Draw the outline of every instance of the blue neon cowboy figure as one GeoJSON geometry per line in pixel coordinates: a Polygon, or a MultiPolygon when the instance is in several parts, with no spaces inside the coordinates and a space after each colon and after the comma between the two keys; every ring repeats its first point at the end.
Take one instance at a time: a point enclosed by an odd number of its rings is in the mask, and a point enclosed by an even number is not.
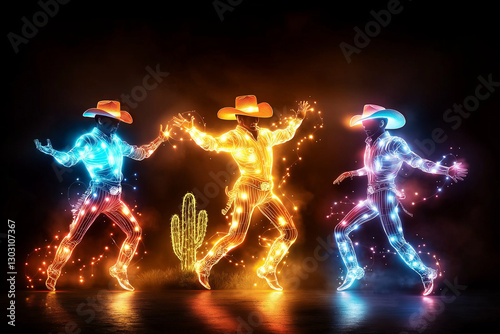
{"type": "Polygon", "coordinates": [[[126,234],[126,238],[121,247],[117,262],[110,269],[110,275],[116,278],[121,287],[130,291],[134,290],[128,279],[127,268],[141,239],[142,229],[128,207],[121,199],[121,189],[123,156],[138,160],[142,160],[151,156],[161,143],[165,141],[168,136],[168,127],[164,132],[160,126],[160,135],[149,144],[138,147],[121,140],[116,134],[120,122],[132,123],[132,117],[125,111],[120,110],[120,104],[116,101],[100,101],[96,108],[91,108],[84,112],[83,116],[95,118],[97,125],[91,132],[83,135],[77,140],[75,145],[68,153],[54,150],[49,139],[46,146],[42,146],[39,141],[35,140],[36,147],[43,153],[51,155],[60,163],[69,168],[82,160],[91,177],[90,185],[76,212],[68,234],[64,237],[59,246],[53,261],[47,270],[47,276],[46,285],[49,290],[54,290],[62,269],[71,256],[74,249],[81,241],[86,232],[100,213],[106,214],[126,234]]]}
{"type": "MultiPolygon", "coordinates": [[[[123,177],[122,173],[123,157],[127,157],[136,160],[142,160],[150,156],[154,150],[129,144],[121,139],[114,133],[108,135],[97,127],[90,132],[79,137],[74,146],[69,152],[62,152],[54,151],[53,155],[57,162],[67,167],[71,167],[81,161],[83,162],[90,175],[93,186],[105,188],[108,192],[114,195],[120,191],[121,183],[123,177]]],[[[161,141],[156,142],[161,144],[161,141]]]]}
{"type": "Polygon", "coordinates": [[[424,288],[424,295],[430,294],[434,286],[434,280],[437,276],[437,271],[424,265],[415,249],[405,240],[401,222],[398,212],[399,199],[405,196],[396,189],[395,179],[404,162],[427,173],[450,176],[456,183],[467,175],[467,169],[462,167],[460,163],[447,167],[431,161],[423,159],[413,152],[402,138],[390,135],[385,129],[396,129],[402,127],[406,122],[404,116],[396,110],[386,109],[380,106],[368,104],[364,106],[363,114],[354,116],[349,125],[354,126],[362,123],[367,136],[363,168],[341,174],[333,183],[338,184],[348,177],[368,175],[367,199],[353,208],[335,228],[334,235],[343,261],[347,268],[347,272],[344,281],[338,290],[344,290],[348,288],[358,279],[364,277],[364,270],[359,266],[352,242],[349,237],[350,233],[364,223],[378,216],[391,245],[395,249],[406,264],[420,275],[424,288]]]}

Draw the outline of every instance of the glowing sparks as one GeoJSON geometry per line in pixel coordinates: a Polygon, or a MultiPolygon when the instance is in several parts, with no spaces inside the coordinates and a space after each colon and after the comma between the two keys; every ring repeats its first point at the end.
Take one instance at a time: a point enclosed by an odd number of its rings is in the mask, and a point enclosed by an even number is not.
{"type": "MultiPolygon", "coordinates": [[[[54,251],[58,250],[58,244],[60,241],[60,235],[55,235],[48,245],[36,248],[27,255],[24,268],[25,272],[26,288],[31,289],[39,289],[45,281],[47,272],[44,268],[52,261],[54,251]]],[[[74,282],[85,284],[92,281],[95,276],[94,274],[96,270],[99,270],[99,266],[103,261],[107,259],[106,253],[111,248],[107,245],[102,248],[100,254],[92,256],[79,258],[75,261],[70,261],[65,267],[68,273],[71,272],[79,272],[80,276],[74,282]],[[83,282],[79,281],[83,278],[83,282]]],[[[112,238],[108,239],[112,244],[116,245],[116,241],[112,238]]],[[[70,249],[66,247],[65,253],[69,253],[70,249]]],[[[61,277],[65,276],[65,272],[62,272],[61,277]]],[[[100,252],[97,249],[93,249],[94,252],[100,252]]],[[[66,279],[65,285],[69,282],[66,279]]],[[[148,254],[145,250],[143,253],[148,254]]],[[[141,257],[138,261],[139,261],[143,258],[141,257]]]]}
{"type": "MultiPolygon", "coordinates": [[[[54,247],[56,250],[54,259],[47,269],[47,278],[46,285],[49,290],[54,290],[63,268],[70,259],[72,253],[96,218],[102,212],[111,213],[110,218],[128,235],[121,250],[115,267],[122,267],[130,262],[141,239],[140,230],[133,231],[129,226],[136,226],[135,220],[126,204],[121,201],[122,166],[124,157],[140,160],[147,158],[154,152],[165,139],[161,127],[159,136],[149,144],[138,147],[129,144],[121,140],[114,132],[106,133],[100,122],[99,125],[90,132],[79,137],[73,148],[67,152],[57,151],[52,148],[50,142],[46,146],[42,146],[39,141],[35,140],[36,147],[42,152],[53,156],[55,160],[66,167],[71,167],[82,161],[91,177],[91,182],[86,192],[73,207],[74,219],[70,226],[70,233],[61,240],[58,248],[54,247]]],[[[128,290],[133,290],[128,281],[126,272],[115,272],[110,269],[110,274],[118,279],[121,286],[128,290]]],[[[108,105],[120,106],[117,101],[100,101],[108,105]]]]}
{"type": "MultiPolygon", "coordinates": [[[[398,212],[398,207],[400,200],[406,197],[404,191],[396,189],[395,180],[404,162],[414,168],[418,168],[426,173],[439,174],[454,177],[455,181],[464,177],[467,173],[466,169],[443,166],[440,161],[436,163],[421,158],[410,150],[405,141],[399,137],[391,136],[382,126],[381,133],[375,140],[370,137],[367,138],[364,159],[365,166],[358,170],[342,173],[333,183],[338,184],[348,177],[368,175],[368,197],[366,201],[361,202],[352,209],[335,228],[334,235],[339,248],[341,257],[347,269],[344,281],[338,290],[348,289],[357,279],[364,277],[364,269],[359,266],[353,244],[349,236],[350,233],[364,223],[376,217],[380,218],[389,242],[406,264],[420,275],[424,288],[424,296],[432,292],[433,281],[437,276],[437,271],[424,265],[417,251],[405,240],[401,223],[398,212]]],[[[392,110],[384,115],[387,124],[387,118],[394,117],[394,122],[401,122],[401,118],[392,115],[398,112],[392,110]]],[[[417,191],[414,196],[419,196],[417,191]]]]}
{"type": "MultiPolygon", "coordinates": [[[[288,249],[295,240],[297,232],[290,215],[281,201],[272,191],[273,187],[272,169],[273,153],[272,147],[291,140],[300,125],[309,105],[304,102],[299,105],[302,118],[292,117],[288,120],[285,128],[273,130],[257,127],[256,136],[240,124],[235,129],[217,137],[213,137],[193,127],[189,127],[186,129],[196,144],[208,151],[229,152],[239,167],[240,175],[232,190],[228,192],[229,199],[226,208],[221,211],[225,216],[230,208],[234,207],[231,227],[228,234],[218,240],[205,257],[196,263],[196,268],[201,284],[209,289],[208,278],[211,268],[232,249],[241,243],[246,235],[253,209],[266,202],[266,215],[280,231],[280,237],[273,243],[263,266],[258,271],[259,277],[265,278],[271,288],[278,290],[282,289],[277,282],[275,275],[277,266],[287,252],[283,248],[288,249]]],[[[177,121],[178,126],[185,126],[186,121],[179,117],[177,121]]],[[[294,205],[294,210],[298,210],[298,206],[294,205]]],[[[286,176],[290,176],[289,171],[286,176]]]]}

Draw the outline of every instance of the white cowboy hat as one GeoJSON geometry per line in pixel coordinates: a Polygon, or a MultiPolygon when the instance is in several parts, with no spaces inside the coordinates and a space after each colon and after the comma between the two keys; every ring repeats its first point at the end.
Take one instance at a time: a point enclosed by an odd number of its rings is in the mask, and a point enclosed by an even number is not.
{"type": "Polygon", "coordinates": [[[355,126],[361,124],[362,121],[370,119],[381,118],[387,118],[388,122],[385,129],[396,129],[400,128],[404,126],[406,122],[405,117],[399,112],[395,110],[391,109],[387,109],[381,106],[370,104],[364,105],[364,106],[362,115],[357,115],[352,117],[350,121],[350,127],[355,126]]]}
{"type": "Polygon", "coordinates": [[[86,110],[83,114],[84,117],[89,117],[93,118],[97,115],[105,116],[116,119],[123,122],[130,124],[133,122],[132,116],[127,112],[120,109],[120,103],[117,101],[108,100],[98,101],[97,108],[91,108],[86,110]]]}
{"type": "Polygon", "coordinates": [[[231,107],[225,107],[220,109],[217,114],[218,118],[225,120],[236,120],[236,115],[241,115],[262,118],[268,118],[272,117],[273,113],[272,107],[268,103],[264,102],[257,104],[257,99],[255,95],[245,95],[236,97],[235,102],[235,108],[231,107]]]}

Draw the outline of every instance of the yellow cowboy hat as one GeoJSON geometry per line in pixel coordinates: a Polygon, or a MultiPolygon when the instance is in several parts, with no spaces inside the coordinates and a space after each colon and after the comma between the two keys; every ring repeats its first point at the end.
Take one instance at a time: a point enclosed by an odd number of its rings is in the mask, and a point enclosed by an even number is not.
{"type": "Polygon", "coordinates": [[[387,109],[381,106],[370,104],[364,105],[364,106],[362,115],[357,115],[352,117],[350,121],[350,126],[352,127],[361,124],[365,120],[379,118],[387,118],[388,122],[385,129],[396,129],[400,128],[404,126],[406,122],[405,117],[399,112],[395,110],[391,109],[387,109]]]}
{"type": "Polygon", "coordinates": [[[97,115],[105,116],[116,119],[123,122],[130,124],[133,122],[132,116],[127,112],[120,109],[120,103],[117,101],[108,100],[98,101],[97,108],[91,108],[86,110],[83,114],[84,117],[89,117],[93,118],[97,115]]]}
{"type": "Polygon", "coordinates": [[[273,113],[272,107],[268,103],[264,102],[257,104],[257,99],[255,95],[244,95],[236,97],[235,102],[235,107],[225,107],[220,109],[217,114],[218,118],[225,120],[236,120],[236,115],[241,115],[262,118],[268,118],[272,117],[273,113]]]}

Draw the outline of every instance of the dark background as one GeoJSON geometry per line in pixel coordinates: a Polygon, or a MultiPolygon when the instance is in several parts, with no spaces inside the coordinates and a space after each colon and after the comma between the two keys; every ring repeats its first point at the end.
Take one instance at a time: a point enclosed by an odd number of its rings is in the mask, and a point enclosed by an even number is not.
{"type": "MultiPolygon", "coordinates": [[[[496,140],[499,87],[454,129],[442,119],[445,111],[475,94],[479,76],[498,82],[498,18],[489,2],[451,3],[447,5],[421,1],[401,1],[402,10],[347,63],[339,45],[344,42],[354,46],[355,26],[364,31],[366,24],[375,20],[370,12],[386,10],[389,2],[249,1],[236,2],[220,19],[212,1],[186,2],[159,2],[73,1],[62,5],[16,53],[7,37],[8,33],[22,34],[23,16],[30,22],[41,7],[36,1],[23,1],[5,10],[4,66],[7,74],[4,86],[3,150],[5,197],[2,210],[6,219],[15,220],[18,269],[35,248],[50,244],[55,234],[64,235],[72,219],[66,193],[89,181],[82,164],[56,175],[52,158],[37,151],[32,140],[50,138],[55,149],[69,149],[78,136],[93,128],[93,121],[80,115],[103,99],[119,99],[141,85],[149,67],[170,73],[135,106],[123,106],[134,116],[134,124],[120,126],[119,135],[130,144],[146,144],[157,135],[159,125],[178,113],[193,110],[204,116],[208,133],[220,134],[234,127],[235,123],[216,119],[216,111],[223,106],[233,106],[236,95],[253,94],[272,105],[276,114],[295,108],[299,100],[317,101],[315,107],[323,112],[324,128],[315,133],[316,140],[304,145],[303,160],[294,167],[285,188],[299,209],[294,216],[300,235],[287,260],[298,265],[318,246],[317,238],[331,234],[339,216],[327,220],[331,205],[347,196],[355,202],[365,197],[366,179],[361,178],[334,186],[330,183],[343,171],[360,168],[365,136],[360,128],[350,129],[346,123],[351,116],[361,113],[364,104],[372,103],[399,110],[407,117],[407,126],[391,133],[401,136],[424,157],[436,161],[449,152],[466,162],[471,171],[465,181],[445,188],[440,196],[412,206],[410,198],[405,204],[415,216],[402,215],[407,239],[416,246],[423,244],[440,258],[445,278],[473,287],[496,289],[498,272],[498,222],[495,205],[498,198],[495,156],[499,154],[496,140]],[[435,128],[442,128],[447,139],[430,152],[419,151],[415,140],[429,140],[435,128]]],[[[140,260],[143,270],[178,266],[170,244],[170,217],[178,212],[183,194],[196,188],[202,192],[207,184],[215,182],[210,175],[226,169],[230,155],[205,152],[191,142],[170,142],[159,148],[150,159],[140,162],[125,160],[125,201],[135,208],[144,231],[140,260]]],[[[230,259],[245,259],[253,269],[252,255],[262,258],[266,251],[256,239],[271,226],[260,214],[255,215],[246,243],[232,253],[230,259]]],[[[92,257],[103,244],[109,244],[110,220],[99,219],[91,228],[74,256],[92,257]]],[[[376,246],[380,252],[389,246],[376,220],[356,232],[354,239],[364,245],[359,260],[366,261],[367,247],[376,246]]],[[[416,172],[399,180],[405,190],[431,196],[444,178],[416,172]]],[[[221,190],[205,207],[210,218],[206,238],[227,230],[227,223],[219,213],[227,199],[221,190]]],[[[335,256],[320,264],[311,284],[319,288],[337,282],[342,262],[335,256]]],[[[373,270],[380,275],[396,271],[400,278],[417,279],[395,255],[384,258],[379,253],[373,270]]],[[[280,179],[287,165],[280,161],[281,155],[293,156],[295,140],[275,149],[275,177],[280,179]]],[[[297,133],[297,139],[308,134],[318,118],[311,113],[297,133]]],[[[108,268],[104,264],[95,270],[103,278],[108,268]]],[[[233,267],[227,260],[222,260],[219,269],[233,267]]],[[[123,235],[115,229],[117,243],[123,235]]],[[[116,247],[108,262],[116,257],[116,247]]],[[[293,204],[284,202],[291,211],[293,204]]]]}

